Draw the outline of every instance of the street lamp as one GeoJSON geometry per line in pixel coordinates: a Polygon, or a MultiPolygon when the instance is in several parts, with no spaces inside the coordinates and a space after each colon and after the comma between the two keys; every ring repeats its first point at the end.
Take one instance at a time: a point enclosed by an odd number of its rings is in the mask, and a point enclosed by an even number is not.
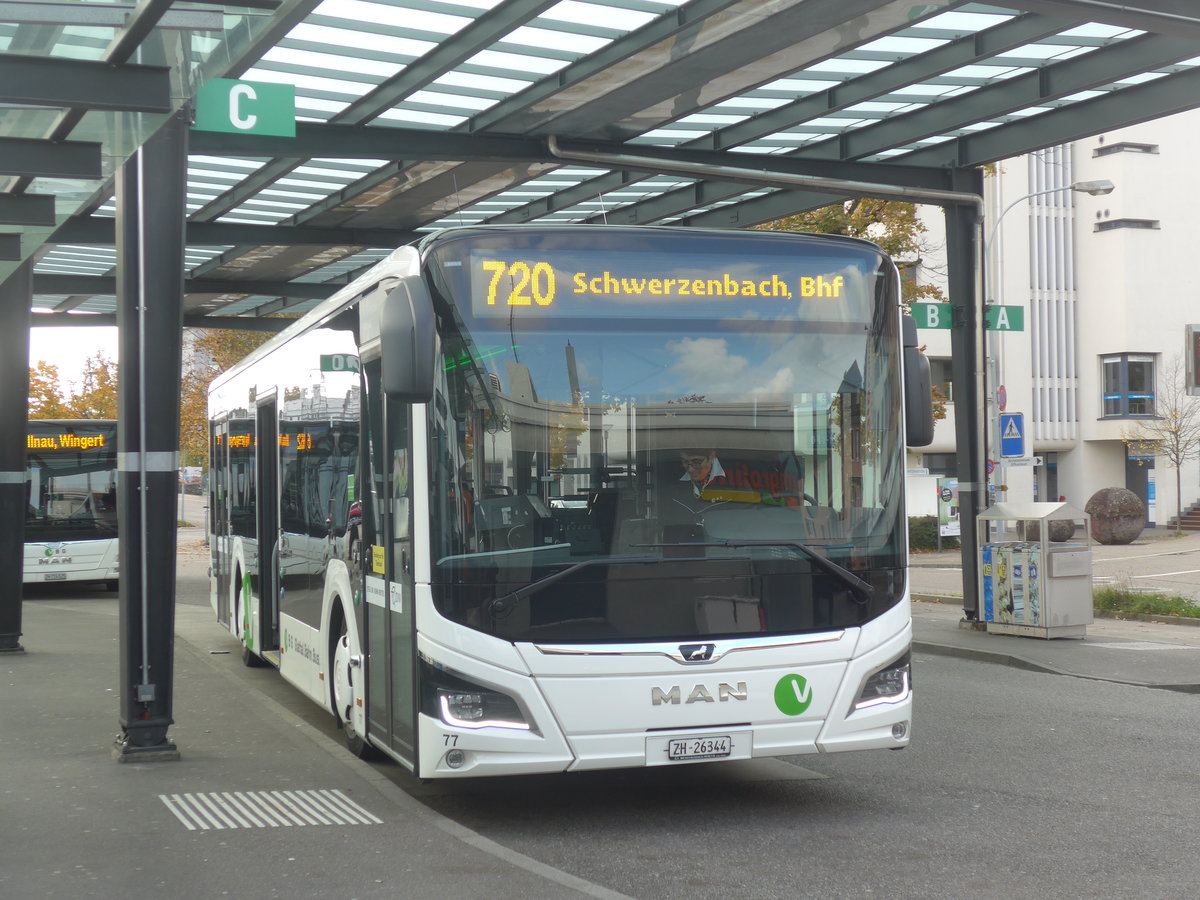
{"type": "Polygon", "coordinates": [[[1106,195],[1113,192],[1115,185],[1108,179],[1079,181],[1064,187],[1057,187],[1031,192],[1017,198],[1007,205],[997,217],[984,244],[984,254],[986,258],[1002,219],[1015,206],[1031,198],[1065,190],[1069,190],[1088,194],[1094,196],[1106,195]]]}
{"type": "MultiPolygon", "coordinates": [[[[1018,197],[1007,205],[995,219],[982,248],[984,262],[990,265],[992,244],[1004,216],[1017,205],[1035,197],[1067,190],[1098,196],[1111,194],[1115,187],[1112,181],[1105,179],[1078,181],[1066,186],[1050,188],[1031,192],[1018,197]]],[[[992,445],[984,452],[990,458],[990,453],[995,453],[1001,442],[999,402],[991,394],[991,390],[985,389],[984,396],[992,405],[990,420],[991,440],[984,443],[992,445]]],[[[995,331],[989,331],[987,339],[988,351],[991,361],[991,381],[995,384],[999,384],[999,344],[995,331]]],[[[988,299],[987,304],[991,305],[995,301],[988,299]]],[[[992,293],[990,280],[988,295],[992,293]]],[[[985,368],[985,378],[989,375],[985,368]]]]}

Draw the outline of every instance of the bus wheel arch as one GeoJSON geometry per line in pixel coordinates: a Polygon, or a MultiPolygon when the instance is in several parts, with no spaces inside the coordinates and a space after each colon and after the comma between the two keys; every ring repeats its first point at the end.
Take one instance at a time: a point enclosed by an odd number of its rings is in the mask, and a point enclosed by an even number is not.
{"type": "Polygon", "coordinates": [[[266,664],[251,647],[247,639],[250,609],[248,593],[248,588],[243,579],[243,570],[240,564],[235,569],[235,577],[232,584],[233,602],[231,606],[234,612],[235,633],[238,637],[242,645],[242,659],[243,665],[249,668],[260,668],[266,664]]]}
{"type": "Polygon", "coordinates": [[[328,648],[329,670],[329,705],[339,726],[343,731],[348,749],[358,758],[370,758],[373,754],[373,749],[357,728],[355,712],[361,702],[362,692],[362,680],[365,676],[360,649],[350,633],[351,622],[339,597],[334,597],[331,605],[329,634],[331,643],[328,648]]]}

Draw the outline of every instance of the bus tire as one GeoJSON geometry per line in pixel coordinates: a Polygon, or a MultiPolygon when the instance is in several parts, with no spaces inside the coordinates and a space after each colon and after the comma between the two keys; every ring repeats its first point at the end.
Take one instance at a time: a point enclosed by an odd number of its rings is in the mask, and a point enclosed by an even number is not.
{"type": "Polygon", "coordinates": [[[256,653],[243,643],[242,654],[242,661],[244,666],[248,668],[261,668],[266,664],[256,653]]]}
{"type": "MultiPolygon", "coordinates": [[[[363,735],[357,734],[353,722],[353,706],[355,702],[355,679],[363,677],[361,665],[352,665],[347,625],[344,616],[339,612],[335,612],[335,628],[330,631],[334,635],[330,649],[330,658],[332,662],[332,674],[330,688],[331,702],[336,722],[343,732],[347,747],[354,756],[361,759],[375,758],[376,752],[363,735]]],[[[335,604],[335,610],[341,605],[335,604]]]]}
{"type": "MultiPolygon", "coordinates": [[[[244,666],[248,668],[261,668],[266,664],[246,643],[246,636],[244,630],[241,636],[242,648],[242,661],[244,666]]],[[[239,570],[234,583],[234,607],[235,613],[234,622],[245,628],[243,618],[244,613],[242,605],[243,601],[243,592],[239,587],[243,581],[239,570]]]]}

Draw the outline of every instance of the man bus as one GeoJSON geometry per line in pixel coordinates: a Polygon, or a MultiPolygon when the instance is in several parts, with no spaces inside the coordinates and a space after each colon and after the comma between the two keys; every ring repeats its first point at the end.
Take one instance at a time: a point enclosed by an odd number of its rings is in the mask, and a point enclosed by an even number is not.
{"type": "Polygon", "coordinates": [[[932,429],[927,368],[900,310],[897,268],[874,244],[830,236],[597,226],[450,228],[397,251],[212,383],[212,605],[219,621],[239,637],[248,664],[268,664],[337,716],[353,752],[381,751],[426,778],[648,766],[908,745],[911,732],[910,623],[904,490],[906,417],[909,443],[928,442],[932,429]],[[688,448],[711,448],[723,467],[720,481],[696,489],[680,462],[688,448]]]}
{"type": "Polygon", "coordinates": [[[111,420],[30,420],[26,440],[26,500],[24,578],[26,584],[49,582],[99,582],[109,590],[118,589],[118,527],[116,503],[117,465],[116,422],[111,420]]]}

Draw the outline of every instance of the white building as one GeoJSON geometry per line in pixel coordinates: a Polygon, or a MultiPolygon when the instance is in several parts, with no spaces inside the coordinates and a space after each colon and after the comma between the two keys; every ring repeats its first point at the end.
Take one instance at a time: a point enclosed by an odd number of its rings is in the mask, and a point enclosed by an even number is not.
{"type": "MultiPolygon", "coordinates": [[[[1022,310],[1023,331],[989,332],[988,420],[997,420],[998,385],[1004,385],[1007,413],[1023,415],[1026,458],[1011,464],[1001,458],[993,432],[987,456],[999,464],[992,481],[994,499],[1045,500],[1064,496],[1081,508],[1101,487],[1128,487],[1147,502],[1149,524],[1167,525],[1176,515],[1176,472],[1163,457],[1137,459],[1121,439],[1162,406],[1161,396],[1174,370],[1191,395],[1200,395],[1200,275],[1190,262],[1200,251],[1193,243],[1198,189],[1192,153],[1200,144],[1200,112],[1192,111],[999,163],[985,180],[985,236],[989,301],[1022,310]],[[1108,179],[1116,189],[1099,197],[1070,190],[1069,185],[1108,179]]],[[[953,401],[946,419],[938,424],[933,445],[909,454],[910,515],[936,514],[936,477],[956,475],[953,401]]],[[[935,378],[952,395],[949,331],[922,330],[935,378]]],[[[1193,459],[1181,468],[1183,509],[1200,500],[1200,465],[1193,459]]],[[[942,227],[940,211],[931,209],[926,221],[935,240],[942,227]]]]}

